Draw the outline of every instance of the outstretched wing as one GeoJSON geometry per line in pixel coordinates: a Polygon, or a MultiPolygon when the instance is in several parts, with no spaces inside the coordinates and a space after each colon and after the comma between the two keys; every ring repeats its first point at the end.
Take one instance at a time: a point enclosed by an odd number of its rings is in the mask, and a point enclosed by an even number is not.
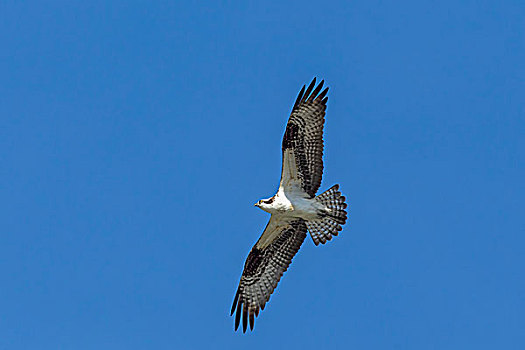
{"type": "Polygon", "coordinates": [[[250,252],[245,263],[244,268],[231,310],[231,316],[236,310],[235,325],[235,331],[239,327],[241,316],[243,320],[243,332],[247,330],[248,317],[252,331],[254,324],[254,318],[259,314],[259,309],[263,309],[277,285],[281,277],[286,270],[305,239],[307,228],[304,220],[297,218],[283,218],[272,215],[268,224],[262,235],[250,252]]]}
{"type": "Polygon", "coordinates": [[[328,87],[319,93],[324,85],[324,79],[314,88],[316,80],[315,77],[305,92],[305,86],[301,89],[293,108],[286,129],[283,139],[282,147],[283,155],[283,162],[280,186],[286,190],[290,190],[295,187],[299,187],[313,199],[321,183],[323,170],[323,130],[325,117],[328,87]]]}

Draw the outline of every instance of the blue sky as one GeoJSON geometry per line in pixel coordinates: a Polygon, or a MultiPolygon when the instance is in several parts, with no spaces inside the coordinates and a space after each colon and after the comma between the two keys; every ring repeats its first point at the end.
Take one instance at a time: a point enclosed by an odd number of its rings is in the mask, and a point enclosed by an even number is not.
{"type": "Polygon", "coordinates": [[[158,349],[241,348],[466,349],[523,349],[525,345],[525,204],[525,63],[525,7],[522,1],[445,1],[235,2],[55,1],[51,3],[7,1],[0,4],[0,220],[0,349],[158,349]],[[235,333],[229,312],[245,258],[269,218],[252,203],[272,195],[278,186],[281,162],[280,144],[288,114],[300,87],[316,76],[330,85],[325,138],[325,174],[321,190],[339,182],[350,204],[350,219],[340,236],[325,246],[315,247],[308,237],[250,334],[235,333]]]}

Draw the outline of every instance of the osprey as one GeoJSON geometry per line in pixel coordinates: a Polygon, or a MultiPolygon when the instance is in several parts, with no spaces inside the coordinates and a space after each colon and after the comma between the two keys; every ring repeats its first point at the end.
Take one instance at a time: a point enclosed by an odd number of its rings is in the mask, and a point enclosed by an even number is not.
{"type": "Polygon", "coordinates": [[[254,205],[271,214],[270,220],[261,236],[247,257],[231,311],[231,316],[236,310],[235,323],[235,331],[239,327],[241,316],[243,321],[243,332],[246,332],[248,320],[252,331],[254,324],[254,319],[265,306],[281,277],[286,270],[305,239],[308,230],[315,245],[326,242],[338,234],[347,218],[345,198],[339,191],[339,185],[335,185],[320,195],[315,195],[321,184],[323,169],[323,130],[328,88],[320,92],[324,83],[324,79],[315,88],[315,77],[308,88],[302,87],[294,105],[286,127],[282,143],[282,168],[280,184],[277,194],[270,198],[259,201],[254,205]]]}

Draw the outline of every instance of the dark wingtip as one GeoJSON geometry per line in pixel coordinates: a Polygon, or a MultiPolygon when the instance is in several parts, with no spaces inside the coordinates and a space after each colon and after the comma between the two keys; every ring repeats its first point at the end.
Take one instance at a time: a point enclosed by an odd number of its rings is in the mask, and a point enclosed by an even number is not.
{"type": "Polygon", "coordinates": [[[309,101],[313,101],[315,99],[319,92],[322,88],[324,83],[324,80],[322,80],[313,91],[308,100],[309,101]]]}
{"type": "Polygon", "coordinates": [[[328,92],[329,88],[330,87],[326,87],[317,97],[317,99],[321,100],[322,101],[325,97],[328,92]]]}
{"type": "Polygon", "coordinates": [[[252,312],[250,312],[249,317],[250,330],[253,331],[254,325],[254,313],[252,312]]]}
{"type": "Polygon", "coordinates": [[[242,315],[243,321],[242,319],[243,327],[243,333],[245,333],[247,329],[247,324],[248,318],[247,311],[247,306],[244,302],[243,307],[243,317],[242,315]]]}
{"type": "Polygon", "coordinates": [[[239,289],[238,289],[234,298],[233,304],[231,309],[231,313],[230,316],[232,316],[235,311],[237,304],[239,296],[239,289]]]}
{"type": "Polygon", "coordinates": [[[305,98],[308,98],[314,87],[316,82],[316,78],[314,77],[312,81],[308,87],[304,95],[305,98]]]}
{"type": "Polygon", "coordinates": [[[236,332],[239,326],[240,322],[240,320],[242,304],[238,304],[240,305],[237,305],[237,310],[235,320],[235,330],[236,332]]]}
{"type": "Polygon", "coordinates": [[[322,105],[327,103],[328,97],[326,97],[329,89],[328,87],[321,91],[324,85],[324,79],[320,81],[318,85],[316,86],[317,77],[314,77],[311,82],[305,90],[306,85],[303,86],[298,95],[294,104],[293,110],[299,105],[306,100],[306,101],[310,102],[315,101],[320,101],[322,105]]]}
{"type": "Polygon", "coordinates": [[[305,87],[305,86],[304,84],[298,95],[296,101],[294,105],[294,108],[298,106],[297,105],[301,102],[304,95],[305,87]]]}

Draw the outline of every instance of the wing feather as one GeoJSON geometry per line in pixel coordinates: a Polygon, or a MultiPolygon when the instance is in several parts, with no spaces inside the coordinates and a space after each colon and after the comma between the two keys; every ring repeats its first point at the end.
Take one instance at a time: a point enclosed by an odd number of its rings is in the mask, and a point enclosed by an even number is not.
{"type": "Polygon", "coordinates": [[[281,187],[287,189],[293,187],[299,187],[313,199],[321,184],[323,169],[323,134],[328,88],[323,89],[324,79],[315,87],[316,79],[314,78],[306,90],[304,85],[297,98],[288,121],[282,143],[283,159],[283,164],[281,178],[281,187]]]}
{"type": "Polygon", "coordinates": [[[246,332],[249,320],[250,329],[254,328],[255,317],[258,316],[259,310],[263,310],[283,274],[289,266],[293,258],[301,246],[306,236],[307,227],[304,220],[296,218],[281,218],[281,217],[272,216],[260,239],[254,246],[247,257],[239,285],[232,305],[231,316],[235,311],[235,331],[239,327],[242,317],[243,332],[246,332]]]}

